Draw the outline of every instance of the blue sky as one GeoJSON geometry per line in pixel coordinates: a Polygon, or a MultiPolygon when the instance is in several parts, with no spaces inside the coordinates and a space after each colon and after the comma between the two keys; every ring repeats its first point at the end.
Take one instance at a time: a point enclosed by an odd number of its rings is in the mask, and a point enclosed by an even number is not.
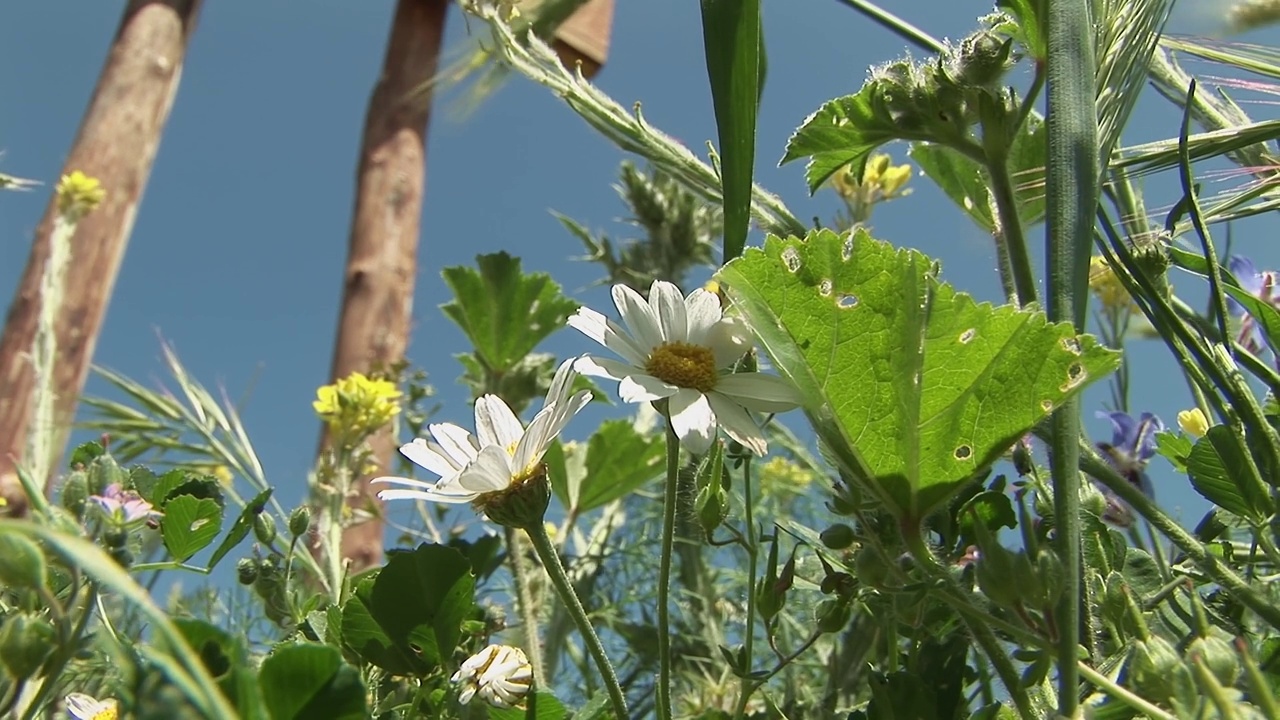
{"type": "MultiPolygon", "coordinates": [[[[318,433],[310,406],[316,387],[328,380],[351,211],[355,166],[365,107],[380,65],[393,2],[257,2],[206,2],[94,360],[141,380],[163,377],[158,338],[172,342],[190,370],[208,386],[225,385],[234,398],[247,393],[243,416],[270,478],[287,504],[300,497],[318,433]]],[[[466,422],[470,415],[454,354],[466,350],[464,337],[437,309],[448,297],[440,269],[470,263],[478,253],[506,250],[523,258],[526,269],[550,272],[580,301],[608,311],[607,291],[589,287],[598,268],[571,260],[582,248],[549,213],[556,210],[615,237],[628,233],[614,222],[624,211],[612,187],[622,155],[547,91],[515,77],[473,114],[461,116],[457,90],[438,96],[431,131],[410,359],[428,370],[444,407],[440,417],[466,422]]],[[[47,182],[35,192],[0,194],[0,303],[7,304],[25,264],[29,243],[96,79],[124,3],[45,0],[0,8],[0,43],[10,60],[0,65],[0,95],[9,111],[0,115],[0,171],[47,182]]],[[[807,197],[800,163],[775,167],[788,135],[823,100],[859,89],[868,66],[899,57],[905,44],[833,0],[764,3],[770,69],[759,124],[758,181],[783,197],[798,217],[830,219],[838,205],[830,193],[807,197]]],[[[597,83],[624,105],[641,100],[647,119],[701,154],[715,130],[702,53],[698,5],[676,0],[621,1],[617,7],[611,57],[597,83]]],[[[916,178],[912,197],[877,209],[873,231],[881,239],[918,248],[943,262],[945,278],[985,300],[999,300],[991,241],[926,181],[916,178]]],[[[1169,420],[1188,403],[1184,383],[1161,348],[1149,344],[1135,348],[1134,409],[1151,409],[1169,420]]],[[[938,37],[962,37],[991,6],[986,0],[891,0],[884,4],[938,37]]],[[[1126,142],[1174,135],[1180,116],[1160,99],[1144,98],[1126,142]]],[[[1236,226],[1237,245],[1266,265],[1279,265],[1274,220],[1265,217],[1236,226]]],[[[1160,497],[1194,523],[1201,500],[1159,460],[1153,472],[1160,497]]],[[[454,59],[473,43],[456,8],[449,16],[447,50],[454,59]]],[[[1174,23],[1178,32],[1210,31],[1209,3],[1201,3],[1174,23]]],[[[554,335],[546,349],[565,355],[590,350],[588,342],[569,331],[554,335]]],[[[1172,180],[1149,181],[1153,209],[1177,199],[1172,180]]],[[[581,419],[568,433],[583,438],[590,425],[581,419]]],[[[1099,437],[1109,430],[1105,421],[1087,420],[1099,437]]],[[[1252,105],[1256,118],[1270,117],[1271,109],[1252,105]]],[[[91,380],[89,392],[103,392],[103,383],[91,380]]],[[[1275,41],[1273,31],[1248,40],[1275,41]]]]}

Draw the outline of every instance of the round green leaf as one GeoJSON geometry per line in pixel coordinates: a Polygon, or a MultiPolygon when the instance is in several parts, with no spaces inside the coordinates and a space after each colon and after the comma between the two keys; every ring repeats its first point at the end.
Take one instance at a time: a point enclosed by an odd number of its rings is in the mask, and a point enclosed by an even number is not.
{"type": "Polygon", "coordinates": [[[263,662],[259,675],[260,686],[271,720],[355,720],[368,717],[366,705],[366,692],[357,669],[343,661],[340,651],[333,647],[317,644],[297,644],[278,648],[263,662]]]}
{"type": "Polygon", "coordinates": [[[221,529],[223,509],[216,501],[208,498],[198,498],[192,495],[178,495],[167,502],[164,506],[164,515],[160,523],[164,544],[173,558],[179,561],[185,561],[210,544],[218,535],[221,529]]]}

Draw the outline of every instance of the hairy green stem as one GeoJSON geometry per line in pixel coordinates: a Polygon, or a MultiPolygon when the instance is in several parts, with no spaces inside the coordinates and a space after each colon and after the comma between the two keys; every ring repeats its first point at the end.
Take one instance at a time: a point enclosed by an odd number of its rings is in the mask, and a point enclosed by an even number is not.
{"type": "Polygon", "coordinates": [[[997,210],[999,226],[995,234],[996,245],[1004,245],[1003,255],[1007,257],[1019,305],[1027,305],[1037,301],[1036,283],[1018,210],[1012,181],[1008,169],[1007,155],[1002,151],[988,153],[986,165],[997,210]]]}
{"type": "Polygon", "coordinates": [[[750,463],[746,462],[743,467],[744,485],[744,517],[746,528],[743,545],[748,555],[748,587],[746,624],[743,641],[744,672],[740,684],[740,693],[734,718],[743,718],[749,698],[757,685],[750,677],[753,666],[754,627],[755,623],[757,586],[756,575],[758,568],[758,544],[759,537],[754,524],[750,463]]]}
{"type": "MultiPolygon", "coordinates": [[[[1046,216],[1047,310],[1050,321],[1071,321],[1079,332],[1084,330],[1087,316],[1088,273],[1099,193],[1098,156],[1098,123],[1095,106],[1094,30],[1090,18],[1089,0],[1057,0],[1046,4],[1047,36],[1047,135],[1046,216]]],[[[1051,436],[1050,464],[1054,497],[1056,549],[1063,568],[1062,586],[1055,616],[1058,634],[1058,716],[1074,717],[1078,711],[1080,678],[1077,654],[1081,638],[1083,572],[1079,458],[1080,402],[1078,395],[1063,403],[1050,418],[1051,436]]]]}
{"type": "MultiPolygon", "coordinates": [[[[1001,646],[990,625],[970,613],[962,612],[962,617],[972,636],[987,657],[1004,685],[1020,716],[1024,718],[1037,717],[1030,700],[1010,657],[1001,646]]],[[[970,598],[956,587],[955,580],[933,555],[925,540],[922,528],[914,523],[903,524],[902,535],[909,552],[931,576],[944,585],[948,594],[966,604],[971,604],[970,598]]]]}
{"type": "Polygon", "coordinates": [[[552,585],[568,610],[600,672],[617,718],[624,720],[629,717],[626,701],[615,671],[591,622],[574,590],[557,552],[542,523],[536,523],[525,529],[551,581],[552,585]]]}
{"type": "Polygon", "coordinates": [[[677,503],[678,499],[677,489],[680,448],[679,441],[668,417],[666,424],[667,460],[663,512],[663,518],[657,598],[659,673],[657,690],[656,709],[659,720],[672,720],[671,690],[672,667],[669,605],[677,503]]]}
{"type": "Polygon", "coordinates": [[[535,683],[540,687],[546,687],[545,668],[542,647],[539,638],[537,615],[537,605],[534,600],[531,585],[530,569],[523,553],[517,544],[517,536],[514,528],[504,527],[504,538],[511,566],[517,593],[518,608],[525,638],[525,650],[531,664],[535,683]]]}

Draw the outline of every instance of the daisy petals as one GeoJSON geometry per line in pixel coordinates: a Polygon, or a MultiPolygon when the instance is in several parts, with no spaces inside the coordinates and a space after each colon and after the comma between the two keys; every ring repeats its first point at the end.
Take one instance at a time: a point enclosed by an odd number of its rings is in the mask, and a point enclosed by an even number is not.
{"type": "Polygon", "coordinates": [[[653,282],[649,295],[649,305],[657,322],[663,341],[684,343],[688,342],[689,334],[685,300],[680,290],[672,283],[658,280],[653,282]]]}
{"type": "Polygon", "coordinates": [[[646,355],[663,342],[662,332],[651,306],[635,290],[620,284],[613,287],[612,294],[617,309],[627,329],[646,355]]]}
{"type": "Polygon", "coordinates": [[[619,396],[624,402],[631,403],[649,402],[669,397],[680,389],[651,376],[638,374],[634,374],[623,378],[618,387],[619,396]]]}
{"type": "Polygon", "coordinates": [[[672,428],[684,447],[695,454],[702,454],[708,449],[715,434],[717,423],[715,414],[705,395],[695,390],[682,388],[671,396],[669,407],[672,428]]]}
{"type": "Polygon", "coordinates": [[[715,390],[748,409],[759,412],[783,412],[793,409],[802,403],[797,390],[790,382],[778,376],[761,373],[738,373],[723,376],[718,380],[715,390]]]}
{"type": "Polygon", "coordinates": [[[719,393],[712,392],[707,397],[711,408],[724,431],[733,439],[749,449],[757,456],[764,456],[767,451],[767,442],[761,430],[749,413],[740,405],[719,393]]]}

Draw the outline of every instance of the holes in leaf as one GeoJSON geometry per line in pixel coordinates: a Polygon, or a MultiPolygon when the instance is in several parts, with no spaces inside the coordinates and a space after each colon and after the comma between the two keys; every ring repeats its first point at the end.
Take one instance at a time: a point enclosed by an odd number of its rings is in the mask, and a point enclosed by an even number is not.
{"type": "Polygon", "coordinates": [[[1063,393],[1067,392],[1081,384],[1087,377],[1087,373],[1082,364],[1077,362],[1071,364],[1068,368],[1067,373],[1068,377],[1066,382],[1059,388],[1063,393]]]}
{"type": "Polygon", "coordinates": [[[1054,408],[1054,403],[1050,400],[1046,399],[1041,401],[1040,405],[1042,409],[1045,413],[1051,413],[1054,408]]]}
{"type": "Polygon", "coordinates": [[[851,233],[845,236],[842,246],[842,259],[845,263],[851,259],[853,251],[853,237],[851,233]]]}
{"type": "Polygon", "coordinates": [[[954,456],[957,461],[965,461],[971,459],[973,453],[971,445],[961,445],[954,449],[954,456]]]}
{"type": "Polygon", "coordinates": [[[788,247],[781,253],[781,258],[785,266],[790,272],[794,273],[798,271],[801,265],[801,260],[798,251],[793,247],[788,247]]]}
{"type": "Polygon", "coordinates": [[[970,328],[962,332],[958,339],[961,344],[967,344],[973,340],[976,336],[976,329],[970,328]]]}
{"type": "Polygon", "coordinates": [[[1081,345],[1077,337],[1068,337],[1060,339],[1061,344],[1064,349],[1073,354],[1079,355],[1081,352],[1081,345]]]}
{"type": "Polygon", "coordinates": [[[830,296],[833,290],[833,282],[829,279],[824,279],[820,282],[818,290],[820,295],[824,297],[830,296]]]}
{"type": "Polygon", "coordinates": [[[836,301],[837,307],[844,309],[850,309],[856,306],[860,302],[856,295],[849,294],[841,294],[836,301]]]}

